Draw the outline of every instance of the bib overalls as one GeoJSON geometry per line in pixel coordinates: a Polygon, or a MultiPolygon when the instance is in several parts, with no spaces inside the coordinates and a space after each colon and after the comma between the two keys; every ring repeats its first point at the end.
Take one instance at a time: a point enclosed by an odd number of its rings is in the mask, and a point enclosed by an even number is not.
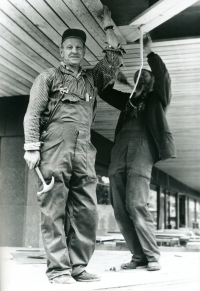
{"type": "Polygon", "coordinates": [[[114,211],[116,220],[130,250],[133,255],[132,260],[139,262],[142,261],[150,261],[148,262],[158,261],[160,254],[157,245],[154,233],[154,227],[151,214],[148,209],[149,190],[152,168],[155,161],[154,149],[152,142],[145,125],[144,112],[139,117],[130,119],[127,123],[126,121],[118,134],[111,155],[111,162],[109,170],[110,186],[110,198],[114,211]]]}
{"type": "MultiPolygon", "coordinates": [[[[83,100],[67,100],[64,98],[60,103],[49,125],[47,131],[42,132],[41,139],[43,143],[41,150],[41,160],[40,169],[46,182],[49,184],[53,175],[55,179],[55,183],[52,189],[46,193],[41,194],[38,198],[41,210],[41,226],[43,241],[47,258],[47,275],[50,280],[57,276],[64,274],[70,274],[74,276],[82,272],[85,268],[94,251],[98,218],[96,206],[96,175],[94,166],[95,162],[96,150],[90,141],[90,132],[93,119],[93,103],[87,102],[83,100]]],[[[40,191],[43,187],[41,184],[40,191]]]]}

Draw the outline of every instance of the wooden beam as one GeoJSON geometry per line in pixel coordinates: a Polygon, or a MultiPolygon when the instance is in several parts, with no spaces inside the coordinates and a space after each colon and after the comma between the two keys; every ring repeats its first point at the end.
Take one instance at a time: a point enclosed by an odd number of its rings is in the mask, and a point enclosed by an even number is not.
{"type": "MultiPolygon", "coordinates": [[[[103,29],[102,17],[103,13],[103,6],[100,0],[81,0],[83,3],[87,8],[90,12],[97,22],[101,27],[103,29]]],[[[126,44],[127,42],[123,35],[113,21],[112,20],[112,25],[113,25],[115,29],[115,33],[117,37],[119,42],[122,44],[126,44]]]]}
{"type": "Polygon", "coordinates": [[[128,42],[133,42],[139,38],[140,36],[140,27],[142,27],[142,29],[143,33],[147,33],[153,29],[179,13],[193,4],[199,0],[174,0],[168,1],[170,0],[160,0],[153,5],[148,9],[141,14],[136,18],[132,20],[129,24],[132,28],[132,32],[130,26],[128,32],[127,27],[119,27],[120,31],[124,34],[127,41],[128,42]]]}

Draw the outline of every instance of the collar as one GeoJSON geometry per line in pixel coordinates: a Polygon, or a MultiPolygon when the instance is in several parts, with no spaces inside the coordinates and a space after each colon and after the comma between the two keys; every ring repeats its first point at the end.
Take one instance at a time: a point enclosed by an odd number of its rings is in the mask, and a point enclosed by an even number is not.
{"type": "Polygon", "coordinates": [[[80,65],[78,73],[79,74],[75,75],[73,70],[66,65],[62,60],[60,63],[60,68],[63,73],[69,74],[75,76],[77,78],[82,75],[85,74],[85,69],[84,71],[80,65]]]}

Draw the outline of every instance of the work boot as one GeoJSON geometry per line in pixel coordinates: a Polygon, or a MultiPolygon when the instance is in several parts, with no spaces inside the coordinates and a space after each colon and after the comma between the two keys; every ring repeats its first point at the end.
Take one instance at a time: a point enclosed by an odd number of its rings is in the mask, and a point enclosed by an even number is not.
{"type": "Polygon", "coordinates": [[[101,279],[98,275],[94,274],[91,274],[85,271],[82,272],[82,273],[72,277],[74,278],[74,279],[79,282],[89,282],[100,281],[101,279]]]}
{"type": "Polygon", "coordinates": [[[140,267],[144,266],[142,267],[147,267],[148,263],[148,261],[144,260],[146,261],[139,261],[141,262],[133,261],[126,263],[122,264],[121,267],[123,269],[137,269],[135,268],[140,267]]]}
{"type": "Polygon", "coordinates": [[[156,271],[161,269],[161,267],[159,263],[157,262],[149,262],[147,266],[147,270],[150,271],[156,271]]]}
{"type": "Polygon", "coordinates": [[[58,276],[50,280],[51,283],[54,284],[69,284],[76,283],[76,282],[71,275],[64,274],[59,276],[58,276]]]}

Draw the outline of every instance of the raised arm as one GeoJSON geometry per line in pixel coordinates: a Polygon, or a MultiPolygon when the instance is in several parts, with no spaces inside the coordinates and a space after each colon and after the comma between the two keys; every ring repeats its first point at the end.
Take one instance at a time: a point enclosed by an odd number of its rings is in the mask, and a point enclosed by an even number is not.
{"type": "Polygon", "coordinates": [[[114,32],[113,27],[111,20],[111,13],[107,6],[104,6],[103,23],[104,29],[106,32],[106,40],[109,46],[114,47],[112,48],[117,48],[119,44],[116,36],[114,32]]]}
{"type": "Polygon", "coordinates": [[[162,104],[164,108],[168,106],[170,102],[171,98],[171,80],[167,69],[166,66],[162,60],[159,55],[155,54],[152,50],[152,42],[150,37],[148,37],[145,42],[145,39],[144,42],[144,49],[146,53],[148,60],[149,65],[153,74],[155,78],[154,89],[157,93],[162,104]]]}
{"type": "Polygon", "coordinates": [[[114,32],[111,20],[111,14],[107,7],[105,5],[104,7],[103,23],[106,33],[106,46],[104,50],[102,51],[105,53],[105,57],[97,63],[97,64],[91,71],[92,74],[94,78],[94,84],[96,88],[97,86],[98,92],[98,94],[105,88],[112,79],[116,79],[120,67],[123,66],[123,55],[125,51],[118,42],[117,38],[114,32]]]}
{"type": "Polygon", "coordinates": [[[130,93],[123,92],[113,89],[113,84],[109,84],[99,95],[101,99],[102,99],[110,105],[116,108],[121,111],[125,110],[126,105],[129,99],[129,97],[130,93]]]}

